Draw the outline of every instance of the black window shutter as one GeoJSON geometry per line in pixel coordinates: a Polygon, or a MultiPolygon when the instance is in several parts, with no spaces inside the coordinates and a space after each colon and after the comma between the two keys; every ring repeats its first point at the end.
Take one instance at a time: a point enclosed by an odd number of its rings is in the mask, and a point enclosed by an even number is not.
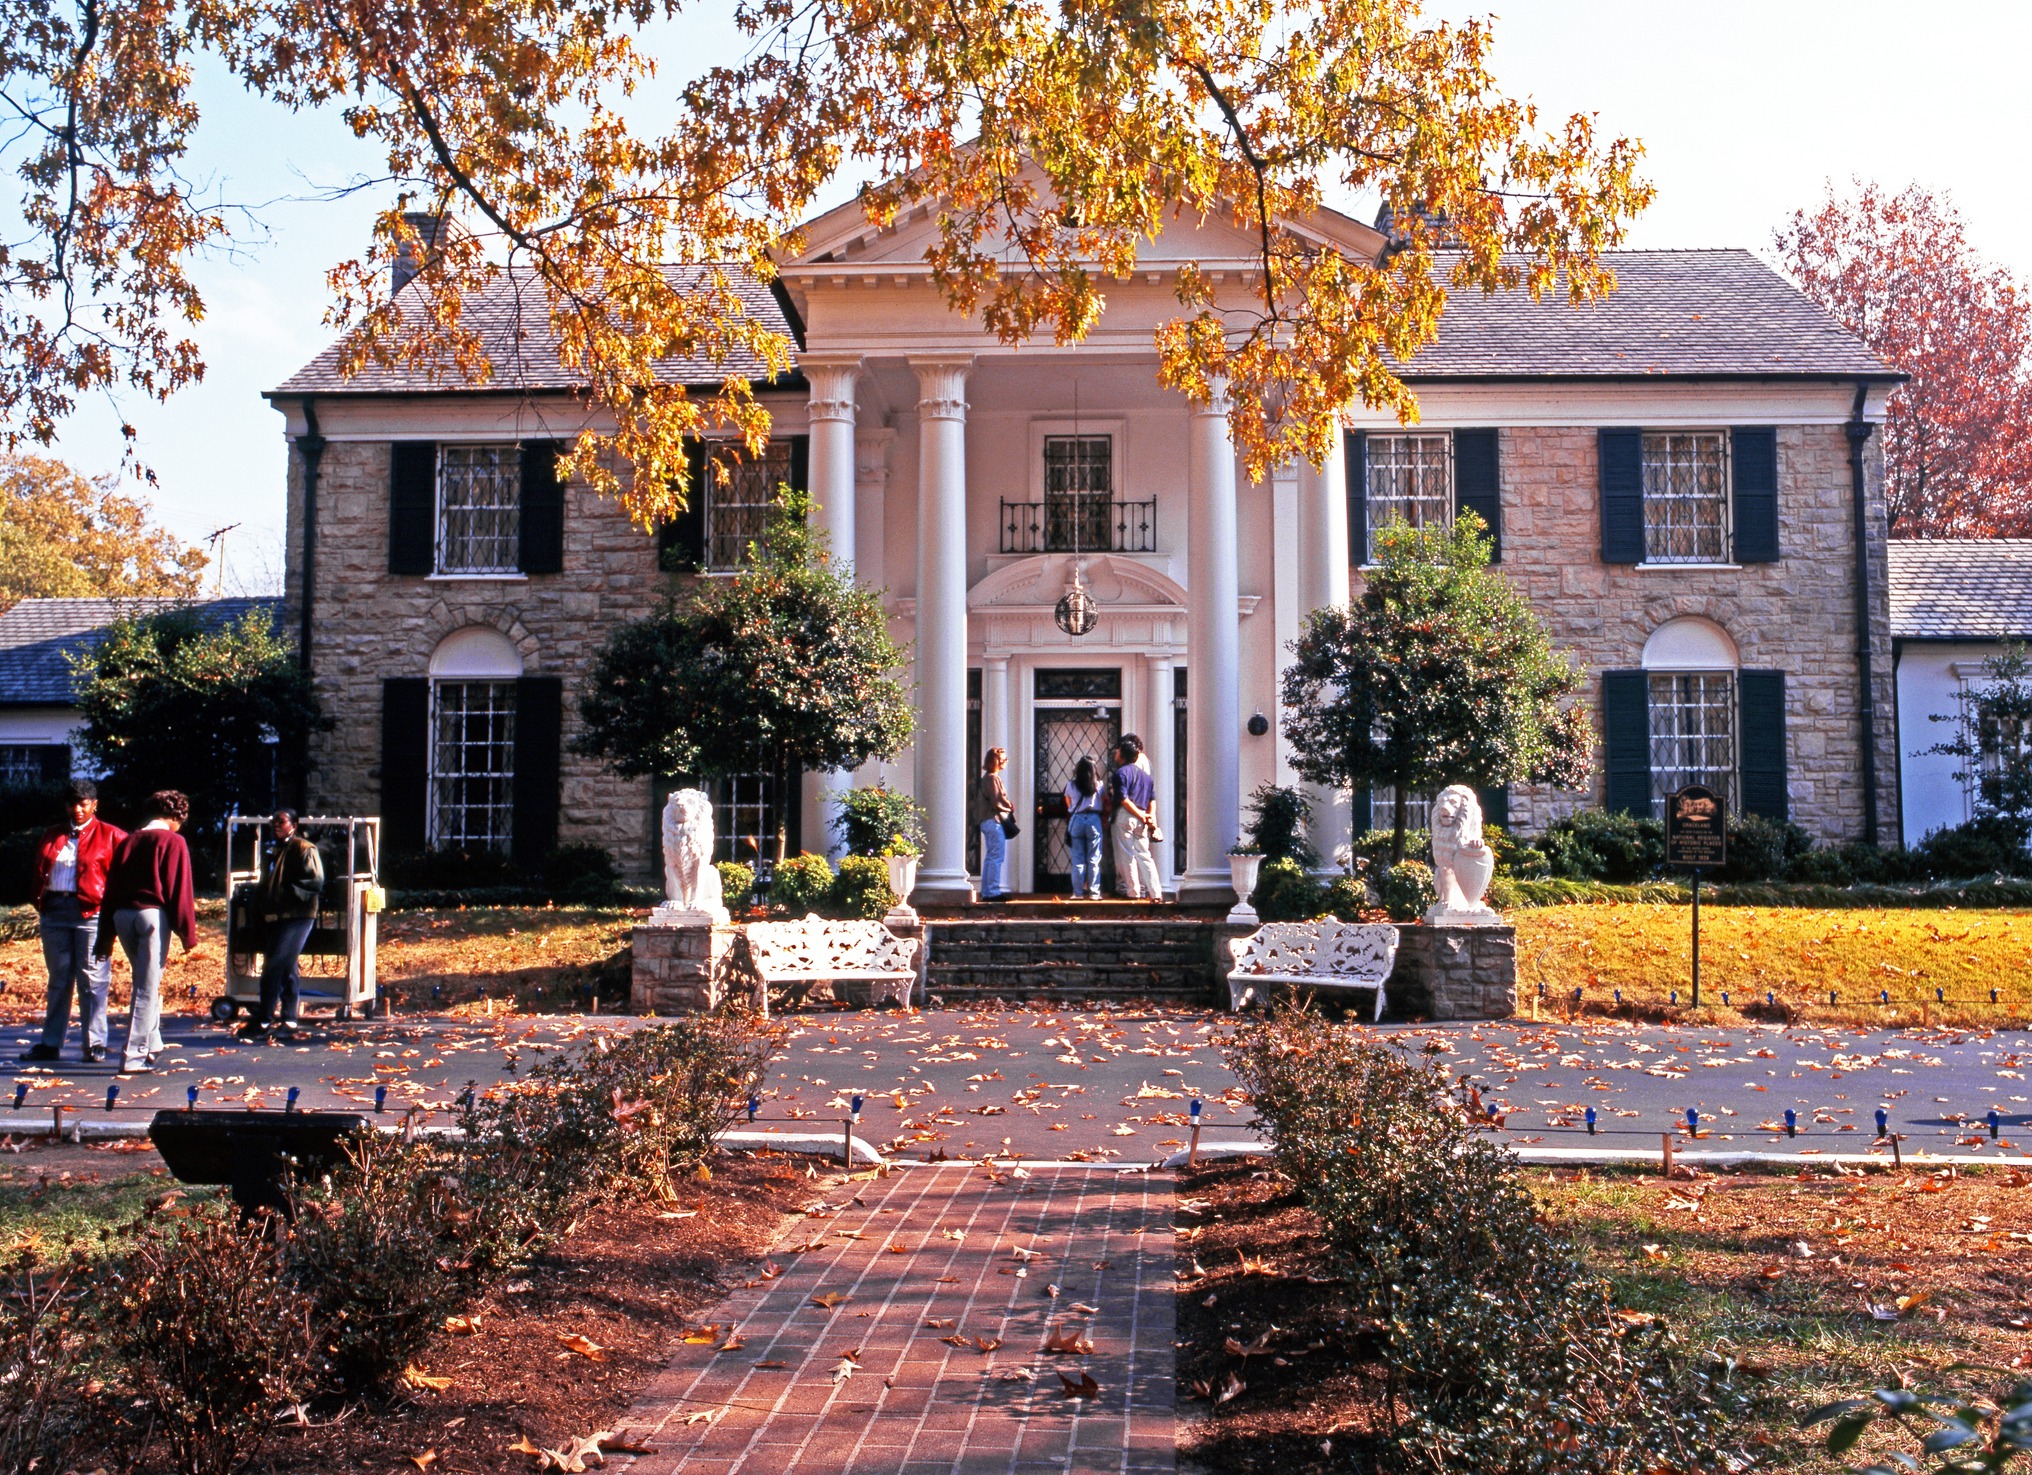
{"type": "Polygon", "coordinates": [[[1641,430],[1603,429],[1598,432],[1599,481],[1601,512],[1601,558],[1607,564],[1636,564],[1644,561],[1645,549],[1642,474],[1642,434],[1641,430]]]}
{"type": "Polygon", "coordinates": [[[1368,563],[1368,508],[1367,439],[1365,431],[1347,433],[1345,455],[1347,491],[1349,552],[1351,565],[1359,567],[1368,563]]]}
{"type": "Polygon", "coordinates": [[[71,778],[72,749],[67,744],[38,745],[36,751],[42,782],[46,784],[63,784],[71,778]]]}
{"type": "Polygon", "coordinates": [[[1734,561],[1741,563],[1775,562],[1781,557],[1778,508],[1776,430],[1771,427],[1739,427],[1732,431],[1731,460],[1733,483],[1734,561]]]}
{"type": "Polygon", "coordinates": [[[534,864],[555,848],[559,823],[562,733],[562,680],[557,677],[521,677],[517,682],[515,726],[511,854],[519,864],[534,864]]]}
{"type": "Polygon", "coordinates": [[[1485,823],[1495,824],[1507,829],[1509,825],[1509,787],[1506,783],[1490,787],[1478,788],[1476,792],[1485,823]]]}
{"type": "Polygon", "coordinates": [[[386,856],[416,855],[426,848],[426,818],[428,801],[430,681],[425,677],[384,679],[383,683],[381,765],[381,846],[386,856]]]}
{"type": "Polygon", "coordinates": [[[1373,792],[1371,788],[1365,786],[1353,789],[1351,795],[1350,828],[1353,839],[1358,841],[1372,829],[1373,792]]]}
{"type": "Polygon", "coordinates": [[[1453,443],[1456,513],[1472,510],[1487,526],[1492,546],[1491,562],[1501,562],[1501,510],[1498,432],[1494,429],[1465,429],[1453,431],[1453,443]]]}
{"type": "Polygon", "coordinates": [[[789,485],[799,491],[810,492],[809,453],[809,435],[795,435],[788,438],[790,453],[789,485]]]}
{"type": "Polygon", "coordinates": [[[1738,673],[1740,721],[1740,792],[1743,811],[1781,823],[1789,819],[1789,805],[1784,672],[1775,670],[1745,670],[1738,673]]]}
{"type": "Polygon", "coordinates": [[[562,446],[556,441],[529,441],[521,449],[520,552],[518,566],[523,573],[532,575],[553,574],[562,572],[565,505],[565,488],[557,472],[562,446]]]}
{"type": "Polygon", "coordinates": [[[658,528],[659,567],[668,572],[689,572],[703,567],[705,558],[706,469],[702,442],[694,439],[686,442],[687,488],[687,506],[676,518],[661,523],[658,528]]]}
{"type": "Polygon", "coordinates": [[[1611,812],[1622,811],[1641,817],[1652,814],[1647,672],[1639,671],[1605,671],[1602,678],[1604,729],[1605,784],[1604,807],[1611,812]]]}
{"type": "Polygon", "coordinates": [[[435,572],[436,476],[437,449],[434,442],[399,442],[391,446],[389,573],[401,575],[428,575],[435,572]]]}

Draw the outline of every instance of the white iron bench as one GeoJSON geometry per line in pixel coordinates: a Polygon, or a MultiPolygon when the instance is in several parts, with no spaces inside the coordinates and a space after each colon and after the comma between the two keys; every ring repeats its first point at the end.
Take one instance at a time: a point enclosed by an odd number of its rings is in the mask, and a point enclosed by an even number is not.
{"type": "Polygon", "coordinates": [[[803,920],[749,924],[746,928],[750,961],[759,976],[765,1011],[769,985],[795,985],[800,994],[820,981],[830,982],[841,1001],[871,1004],[887,999],[908,1009],[917,978],[915,963],[920,940],[898,937],[881,921],[829,920],[810,913],[803,920]]]}
{"type": "Polygon", "coordinates": [[[1356,924],[1328,921],[1268,923],[1248,936],[1228,940],[1234,966],[1228,976],[1232,1010],[1238,1010],[1269,985],[1292,985],[1319,988],[1374,989],[1374,1019],[1379,1020],[1386,1006],[1386,982],[1392,972],[1399,939],[1398,928],[1387,924],[1356,924]]]}

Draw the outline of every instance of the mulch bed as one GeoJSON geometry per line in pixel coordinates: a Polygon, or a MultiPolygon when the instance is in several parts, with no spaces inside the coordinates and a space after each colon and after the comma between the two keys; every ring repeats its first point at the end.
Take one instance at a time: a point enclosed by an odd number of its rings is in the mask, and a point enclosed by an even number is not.
{"type": "Polygon", "coordinates": [[[415,1365],[430,1378],[449,1378],[448,1387],[409,1389],[379,1408],[355,1407],[312,1430],[282,1429],[266,1444],[252,1469],[276,1472],[475,1472],[535,1471],[538,1458],[509,1449],[521,1439],[552,1448],[598,1430],[613,1429],[633,1399],[665,1365],[687,1328],[743,1279],[817,1184],[806,1179],[803,1159],[721,1159],[710,1182],[685,1182],[670,1206],[624,1205],[596,1210],[523,1278],[492,1294],[474,1312],[477,1329],[466,1335],[443,1335],[415,1365]],[[580,1337],[600,1350],[599,1360],[564,1347],[562,1337],[580,1337]]]}
{"type": "MultiPolygon", "coordinates": [[[[1667,1316],[1693,1356],[1735,1359],[1731,1376],[1749,1396],[1744,1437],[1793,1469],[1836,1471],[1902,1446],[1874,1433],[1845,1459],[1832,1460],[1795,1427],[1800,1411],[1904,1378],[1928,1391],[1997,1398],[2032,1368],[2032,1173],[2007,1168],[1966,1174],[1920,1166],[1846,1173],[1808,1164],[1799,1172],[1664,1179],[1648,1173],[1532,1170],[1523,1176],[1551,1217],[1565,1224],[1626,1306],[1667,1316]]],[[[1180,1267],[1196,1272],[1181,1282],[1178,1320],[1182,1463],[1206,1470],[1266,1475],[1376,1468],[1387,1428],[1384,1370],[1327,1277],[1316,1222],[1288,1181],[1257,1159],[1208,1167],[1180,1180],[1180,1267]]]]}

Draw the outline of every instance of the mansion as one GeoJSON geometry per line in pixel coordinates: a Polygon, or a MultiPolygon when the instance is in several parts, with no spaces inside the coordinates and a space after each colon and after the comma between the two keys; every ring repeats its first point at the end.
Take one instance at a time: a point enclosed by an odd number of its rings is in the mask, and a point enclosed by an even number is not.
{"type": "MultiPolygon", "coordinates": [[[[1240,301],[1256,268],[1251,239],[1221,220],[1175,222],[1108,291],[1105,315],[1080,344],[1009,347],[947,307],[923,258],[936,226],[922,207],[879,229],[852,202],[812,222],[775,288],[752,288],[748,309],[795,340],[798,373],[756,385],[776,427],[767,457],[738,457],[706,440],[698,459],[727,458],[726,484],[701,475],[684,518],[652,534],[556,470],[558,446],[588,422],[540,321],[516,321],[513,282],[467,307],[495,360],[492,380],[466,388],[398,367],[341,376],[336,344],[269,394],[290,438],[287,609],[334,727],[314,739],[308,803],[319,812],[381,813],[388,851],[491,845],[531,859],[560,842],[607,846],[628,876],[654,872],[658,791],[572,752],[580,684],[606,636],[684,584],[737,568],[778,482],[807,486],[835,553],[884,598],[893,635],[912,652],[913,748],[849,777],[815,774],[787,795],[755,777],[718,786],[722,854],[741,859],[787,805],[794,847],[829,849],[827,786],[880,780],[917,795],[931,821],[917,900],[951,904],[973,894],[965,794],[984,747],[1003,747],[1022,832],[1010,845],[1014,890],[1066,890],[1065,824],[1055,801],[1078,759],[1138,733],[1154,768],[1165,880],[1185,901],[1231,899],[1226,856],[1254,787],[1294,781],[1279,715],[1280,674],[1310,610],[1349,599],[1386,519],[1432,524],[1473,508],[1496,533],[1499,569],[1526,594],[1585,677],[1601,743],[1592,793],[1517,786],[1484,795],[1491,817],[1528,832],[1589,803],[1647,813],[1685,782],[1717,786],[1739,809],[1797,822],[1823,840],[1900,838],[1880,439],[1874,432],[1896,375],[1756,257],[1738,250],[1617,252],[1618,291],[1594,306],[1467,292],[1451,300],[1437,341],[1405,367],[1422,412],[1414,425],[1358,408],[1326,466],[1294,465],[1255,484],[1240,471],[1221,398],[1196,405],[1159,385],[1152,330],[1177,310],[1176,274],[1192,262],[1240,301]],[[1053,620],[1077,566],[1098,607],[1096,627],[1075,638],[1053,620]]],[[[1313,793],[1321,851],[1389,815],[1390,795],[1313,793]]],[[[1281,228],[1353,255],[1384,250],[1382,233],[1325,210],[1281,228]]]]}

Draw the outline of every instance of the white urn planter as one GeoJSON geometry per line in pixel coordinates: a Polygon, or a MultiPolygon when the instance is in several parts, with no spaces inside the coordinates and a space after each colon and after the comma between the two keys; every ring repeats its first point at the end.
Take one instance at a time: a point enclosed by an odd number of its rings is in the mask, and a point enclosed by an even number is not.
{"type": "Polygon", "coordinates": [[[916,914],[909,904],[909,898],[914,888],[921,857],[913,855],[891,855],[883,857],[891,889],[897,900],[887,917],[901,923],[915,922],[916,914]]]}
{"type": "Polygon", "coordinates": [[[1263,858],[1261,854],[1232,854],[1228,857],[1231,871],[1231,882],[1237,898],[1236,906],[1227,914],[1226,921],[1230,925],[1254,927],[1261,920],[1249,901],[1256,887],[1263,858]]]}

